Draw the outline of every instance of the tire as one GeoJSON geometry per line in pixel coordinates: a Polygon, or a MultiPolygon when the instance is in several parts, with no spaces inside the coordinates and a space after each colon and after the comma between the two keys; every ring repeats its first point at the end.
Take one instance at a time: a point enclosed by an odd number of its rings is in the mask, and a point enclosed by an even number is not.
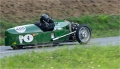
{"type": "Polygon", "coordinates": [[[14,49],[12,50],[21,49],[24,47],[22,46],[10,46],[14,49]]]}
{"type": "Polygon", "coordinates": [[[78,27],[76,31],[76,39],[79,43],[84,44],[88,43],[90,41],[91,35],[91,31],[89,27],[85,25],[82,25],[78,26],[78,27]]]}

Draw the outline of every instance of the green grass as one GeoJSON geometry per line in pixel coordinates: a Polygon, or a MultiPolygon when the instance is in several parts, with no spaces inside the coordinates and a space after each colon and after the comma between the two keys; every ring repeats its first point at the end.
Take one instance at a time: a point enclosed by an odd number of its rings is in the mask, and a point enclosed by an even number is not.
{"type": "MultiPolygon", "coordinates": [[[[89,26],[92,30],[92,37],[94,38],[99,37],[103,37],[116,36],[120,36],[120,15],[107,15],[102,14],[98,15],[84,15],[80,17],[74,17],[66,18],[69,20],[73,22],[76,22],[80,24],[85,24],[89,26]]],[[[4,43],[4,37],[3,39],[4,35],[4,31],[7,29],[12,27],[21,25],[26,24],[31,24],[32,22],[32,24],[39,20],[40,19],[34,18],[36,19],[26,20],[22,20],[21,23],[17,23],[18,19],[16,19],[11,22],[8,21],[10,20],[8,20],[4,18],[0,20],[0,38],[1,36],[0,41],[1,39],[0,44],[1,45],[5,44],[4,43]]]]}
{"type": "Polygon", "coordinates": [[[102,15],[85,15],[80,17],[76,17],[68,18],[68,20],[79,23],[80,24],[85,24],[89,26],[92,30],[92,37],[94,38],[99,37],[103,37],[116,36],[120,36],[120,15],[106,15],[100,14],[102,15]]]}
{"type": "Polygon", "coordinates": [[[78,47],[80,46],[75,46],[75,47],[71,49],[65,48],[61,48],[57,50],[53,51],[45,51],[41,53],[33,51],[33,52],[20,55],[16,55],[12,57],[8,57],[1,59],[0,60],[0,64],[1,62],[0,67],[2,69],[119,69],[120,67],[120,47],[118,46],[113,46],[107,45],[109,46],[82,46],[78,47]]]}

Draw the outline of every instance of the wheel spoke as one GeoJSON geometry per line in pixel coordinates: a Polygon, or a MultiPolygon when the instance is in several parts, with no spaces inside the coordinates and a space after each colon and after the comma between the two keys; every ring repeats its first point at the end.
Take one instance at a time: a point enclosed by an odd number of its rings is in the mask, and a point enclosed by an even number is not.
{"type": "Polygon", "coordinates": [[[83,42],[87,42],[88,41],[90,37],[90,33],[88,28],[86,27],[82,27],[79,31],[79,39],[83,42]]]}

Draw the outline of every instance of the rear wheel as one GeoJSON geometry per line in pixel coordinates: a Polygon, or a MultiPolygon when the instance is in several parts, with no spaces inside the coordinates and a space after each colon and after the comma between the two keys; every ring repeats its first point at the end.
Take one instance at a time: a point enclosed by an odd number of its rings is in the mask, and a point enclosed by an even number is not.
{"type": "Polygon", "coordinates": [[[85,25],[81,25],[77,28],[76,33],[76,38],[78,42],[84,44],[88,43],[91,37],[91,31],[89,27],[85,25]]]}
{"type": "Polygon", "coordinates": [[[18,49],[22,49],[24,47],[22,46],[10,46],[14,49],[12,50],[18,49]]]}

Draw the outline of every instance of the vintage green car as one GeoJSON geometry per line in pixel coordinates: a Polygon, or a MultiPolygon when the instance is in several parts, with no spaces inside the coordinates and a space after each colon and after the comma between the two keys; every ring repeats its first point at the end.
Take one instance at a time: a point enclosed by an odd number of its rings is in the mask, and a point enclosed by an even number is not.
{"type": "Polygon", "coordinates": [[[54,44],[62,42],[73,42],[77,40],[80,43],[88,43],[88,42],[90,39],[91,35],[91,31],[89,27],[85,25],[79,25],[78,23],[70,22],[66,20],[59,20],[54,22],[55,24],[54,30],[52,31],[47,31],[45,32],[40,29],[40,27],[38,27],[38,26],[34,24],[30,24],[26,25],[18,26],[11,28],[7,29],[5,32],[5,46],[10,46],[14,49],[20,49],[26,46],[31,46],[43,44],[47,44],[52,43],[54,44]]]}

